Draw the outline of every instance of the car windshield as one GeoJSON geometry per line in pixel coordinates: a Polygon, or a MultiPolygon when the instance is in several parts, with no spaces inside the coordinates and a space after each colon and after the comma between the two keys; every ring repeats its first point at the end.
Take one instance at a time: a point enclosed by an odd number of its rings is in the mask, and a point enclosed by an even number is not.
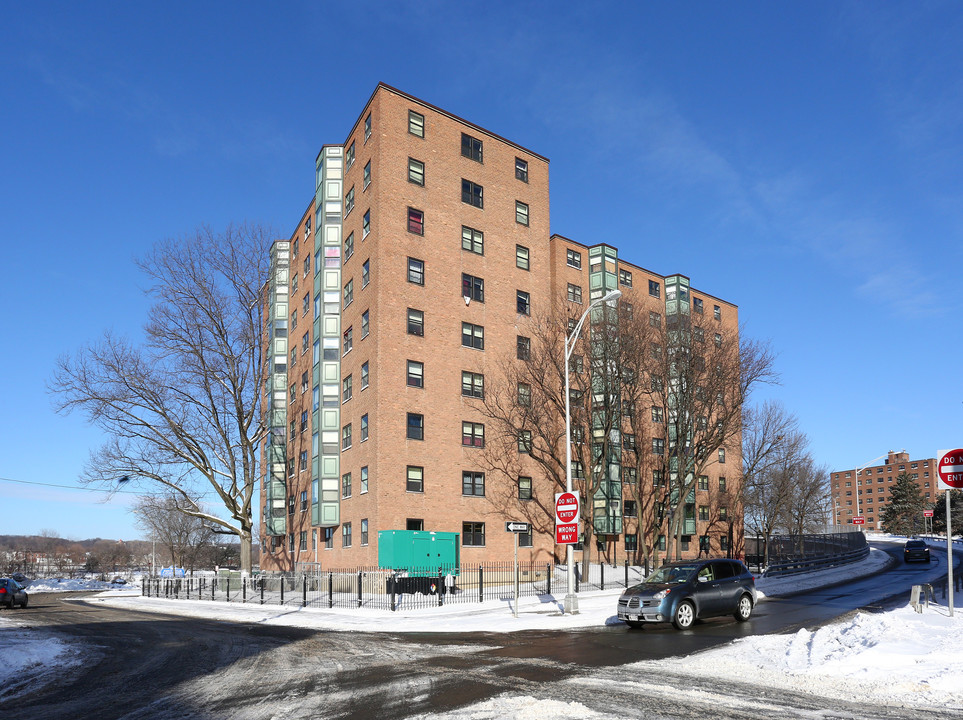
{"type": "Polygon", "coordinates": [[[696,570],[698,566],[694,564],[690,565],[670,566],[661,567],[646,578],[645,584],[680,584],[686,582],[696,570]]]}
{"type": "Polygon", "coordinates": [[[925,547],[925,542],[920,540],[912,540],[906,542],[905,547],[908,548],[920,548],[925,547]]]}

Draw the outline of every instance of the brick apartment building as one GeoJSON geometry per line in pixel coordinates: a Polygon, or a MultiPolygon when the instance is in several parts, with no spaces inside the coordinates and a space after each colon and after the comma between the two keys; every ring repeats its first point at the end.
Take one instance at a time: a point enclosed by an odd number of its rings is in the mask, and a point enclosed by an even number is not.
{"type": "MultiPolygon", "coordinates": [[[[478,459],[486,421],[472,401],[504,362],[519,362],[533,312],[560,297],[582,307],[616,287],[635,312],[659,318],[678,297],[710,327],[738,333],[737,306],[691,288],[685,275],[662,276],[622,259],[610,244],[587,245],[549,232],[549,161],[534,152],[391,87],[379,84],[342,145],[324,145],[316,159],[316,193],[291,237],[273,245],[266,347],[272,371],[267,382],[270,428],[261,496],[262,570],[286,570],[308,563],[345,567],[376,564],[378,530],[399,529],[460,532],[463,563],[511,558],[514,538],[504,530],[504,520],[518,518],[521,504],[551,497],[556,490],[532,468],[504,493],[495,488],[517,481],[484,473],[478,459]],[[508,506],[494,501],[512,495],[508,506]]],[[[741,539],[741,511],[734,507],[728,531],[709,528],[709,495],[726,486],[725,469],[730,468],[729,492],[737,484],[742,453],[737,440],[719,454],[718,480],[699,484],[685,532],[710,538],[713,552],[730,551],[733,522],[741,539]]],[[[607,559],[621,561],[635,546],[633,506],[619,497],[612,505],[620,532],[604,537],[607,559]]],[[[545,561],[558,554],[550,531],[521,537],[520,559],[545,561]]]]}
{"type": "Polygon", "coordinates": [[[906,471],[918,484],[926,500],[931,503],[938,499],[936,458],[911,460],[908,453],[889,451],[883,464],[858,469],[847,470],[831,471],[831,490],[834,503],[834,520],[836,525],[851,524],[853,517],[862,516],[865,520],[864,528],[876,530],[881,528],[883,511],[888,504],[890,491],[898,476],[906,471]]]}

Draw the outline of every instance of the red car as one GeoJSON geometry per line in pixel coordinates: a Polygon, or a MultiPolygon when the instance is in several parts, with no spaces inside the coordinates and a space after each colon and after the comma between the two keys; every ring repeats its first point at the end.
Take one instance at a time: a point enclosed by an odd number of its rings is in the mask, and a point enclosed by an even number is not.
{"type": "Polygon", "coordinates": [[[28,595],[25,589],[16,581],[10,578],[0,578],[0,606],[5,606],[11,609],[19,604],[23,608],[27,607],[28,601],[28,595]]]}

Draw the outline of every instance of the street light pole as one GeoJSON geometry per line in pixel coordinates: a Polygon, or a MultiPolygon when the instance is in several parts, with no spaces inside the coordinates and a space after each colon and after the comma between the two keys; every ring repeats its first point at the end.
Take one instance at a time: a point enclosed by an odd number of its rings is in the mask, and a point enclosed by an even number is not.
{"type": "MultiPolygon", "coordinates": [[[[615,289],[589,304],[570,335],[566,335],[564,346],[565,374],[565,425],[566,437],[565,441],[566,457],[566,491],[572,493],[573,487],[571,460],[571,424],[569,362],[571,355],[586,319],[593,308],[600,304],[615,300],[621,296],[621,290],[615,289]]],[[[569,543],[566,552],[567,576],[567,593],[564,600],[564,613],[569,614],[578,614],[578,600],[575,590],[574,557],[573,545],[569,543]]]]}

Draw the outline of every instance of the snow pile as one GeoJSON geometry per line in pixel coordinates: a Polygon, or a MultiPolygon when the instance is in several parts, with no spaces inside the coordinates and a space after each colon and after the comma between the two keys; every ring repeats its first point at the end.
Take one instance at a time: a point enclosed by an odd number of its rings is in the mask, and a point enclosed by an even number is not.
{"type": "MultiPolygon", "coordinates": [[[[659,661],[658,667],[680,674],[703,675],[705,667],[712,667],[714,674],[735,680],[751,677],[754,683],[849,700],[963,709],[963,617],[958,612],[951,619],[945,607],[932,606],[920,615],[909,606],[882,614],[860,613],[845,621],[810,631],[803,628],[793,635],[757,636],[738,640],[728,646],[685,658],[676,658],[659,661]]],[[[641,668],[653,664],[637,663],[641,668]]]]}
{"type": "Polygon", "coordinates": [[[82,578],[75,579],[65,578],[46,578],[33,580],[27,584],[26,588],[29,593],[80,592],[78,591],[110,590],[125,589],[136,590],[139,594],[140,586],[129,583],[114,583],[82,578]]]}
{"type": "Polygon", "coordinates": [[[0,618],[0,645],[3,649],[3,662],[0,662],[0,698],[4,697],[10,690],[30,684],[35,687],[38,680],[45,676],[49,680],[55,676],[49,671],[56,668],[62,669],[80,663],[83,654],[76,648],[43,631],[19,626],[11,621],[0,618]]]}

